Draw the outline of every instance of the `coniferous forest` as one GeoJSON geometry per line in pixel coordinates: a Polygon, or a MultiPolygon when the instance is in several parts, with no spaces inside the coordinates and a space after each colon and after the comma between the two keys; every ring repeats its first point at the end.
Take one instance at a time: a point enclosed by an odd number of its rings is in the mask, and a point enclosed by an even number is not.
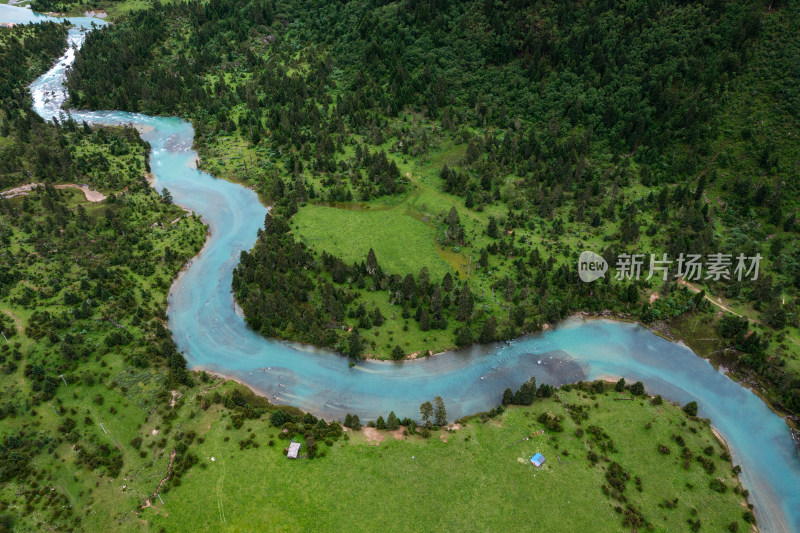
{"type": "MultiPolygon", "coordinates": [[[[34,9],[76,13],[106,7],[113,23],[88,33],[67,78],[68,108],[125,110],[189,119],[203,171],[253,188],[269,211],[255,245],[238,257],[231,288],[249,328],[264,336],[325,347],[351,357],[350,370],[365,358],[402,360],[543,331],[576,314],[636,321],[721,366],[792,421],[800,414],[800,255],[799,251],[800,7],[789,2],[631,0],[576,3],[508,0],[286,0],[195,0],[163,3],[159,0],[33,0],[34,9]],[[696,280],[648,273],[649,257],[721,254],[762,257],[757,280],[705,274],[696,280]],[[603,256],[611,270],[596,282],[581,282],[577,258],[586,249],[603,256]],[[625,276],[619,254],[643,254],[641,277],[625,276]]],[[[28,85],[65,51],[69,25],[48,22],[0,29],[0,391],[0,531],[60,530],[364,529],[366,520],[351,508],[353,486],[369,494],[387,524],[404,524],[413,504],[416,528],[468,530],[481,523],[518,528],[517,511],[545,493],[554,512],[535,516],[544,529],[744,530],[757,518],[730,451],[699,416],[697,401],[681,407],[648,395],[643,382],[581,382],[556,388],[533,378],[498,395],[496,408],[454,421],[441,395],[419,405],[419,418],[395,411],[363,423],[356,414],[329,421],[267,399],[225,377],[189,369],[168,328],[167,305],[170,284],[208,238],[202,220],[153,189],[148,145],[132,127],[99,127],[64,116],[47,123],[32,110],[28,85]],[[543,471],[527,463],[534,449],[548,456],[543,471]],[[302,446],[298,462],[286,459],[291,442],[302,446]],[[547,492],[535,484],[552,477],[547,492]]]]}
{"type": "Polygon", "coordinates": [[[714,349],[757,373],[783,406],[798,409],[796,292],[800,286],[797,232],[797,81],[790,76],[797,54],[795,9],[759,3],[593,2],[576,10],[567,4],[507,2],[236,2],[218,0],[155,6],[90,36],[68,79],[72,106],[181,114],[193,120],[206,170],[253,186],[272,209],[256,248],[242,255],[233,286],[250,325],[262,334],[332,347],[352,356],[402,357],[517,336],[581,311],[615,313],[653,324],[699,313],[719,342],[714,349]],[[577,254],[590,245],[613,266],[619,253],[763,255],[760,278],[750,284],[723,279],[703,280],[698,294],[671,279],[577,281],[577,254]],[[381,210],[404,211],[408,218],[388,222],[388,239],[404,235],[412,224],[424,224],[433,242],[423,251],[411,246],[397,259],[369,228],[382,223],[381,210]],[[757,322],[731,328],[717,320],[705,294],[731,301],[757,322]],[[330,235],[313,220],[346,225],[368,209],[348,245],[332,245],[330,235]]]}

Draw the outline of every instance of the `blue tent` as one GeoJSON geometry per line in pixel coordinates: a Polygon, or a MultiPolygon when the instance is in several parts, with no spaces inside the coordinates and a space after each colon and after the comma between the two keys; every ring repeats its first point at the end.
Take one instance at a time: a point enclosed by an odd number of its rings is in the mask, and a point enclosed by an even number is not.
{"type": "Polygon", "coordinates": [[[530,460],[536,467],[540,467],[545,462],[545,458],[542,454],[538,453],[536,453],[530,460]]]}

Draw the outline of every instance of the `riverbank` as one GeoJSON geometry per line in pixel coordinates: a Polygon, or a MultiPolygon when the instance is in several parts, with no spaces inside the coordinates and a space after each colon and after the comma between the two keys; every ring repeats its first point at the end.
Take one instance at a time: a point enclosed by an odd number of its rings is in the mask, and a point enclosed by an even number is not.
{"type": "MultiPolygon", "coordinates": [[[[687,334],[682,327],[675,327],[676,321],[687,319],[681,315],[669,321],[659,321],[649,324],[645,324],[627,315],[620,316],[608,311],[601,313],[578,312],[571,316],[586,319],[606,319],[635,324],[648,330],[664,339],[677,344],[687,346],[696,356],[708,361],[714,368],[756,395],[776,414],[783,418],[792,433],[792,437],[800,452],[800,422],[796,414],[773,403],[754,372],[730,358],[723,360],[710,354],[704,354],[695,340],[696,336],[687,334]]],[[[722,338],[715,332],[716,337],[702,339],[703,342],[713,341],[722,343],[722,338]]]]}
{"type": "Polygon", "coordinates": [[[470,531],[476,522],[492,529],[513,529],[523,522],[544,530],[619,532],[624,516],[613,510],[620,503],[602,491],[611,462],[620,465],[629,476],[623,492],[628,502],[659,530],[683,531],[694,507],[705,529],[723,531],[736,521],[740,532],[750,528],[743,518],[747,505],[739,484],[712,433],[671,405],[654,406],[633,401],[615,401],[612,392],[592,397],[575,389],[527,407],[511,407],[495,418],[472,417],[457,432],[431,431],[427,439],[417,434],[393,435],[390,430],[346,431],[347,437],[329,445],[318,441],[318,450],[326,452],[323,458],[290,460],[282,453],[288,442],[277,437],[281,429],[268,426],[264,420],[247,420],[240,429],[232,428],[216,406],[200,412],[190,425],[204,441],[196,449],[203,467],[165,495],[165,507],[143,509],[140,517],[154,528],[163,527],[170,531],[193,531],[214,525],[271,530],[277,523],[288,529],[364,530],[364,517],[350,511],[354,485],[380,503],[380,521],[400,524],[412,506],[417,520],[433,529],[470,531]],[[686,447],[716,467],[711,475],[695,460],[687,470],[673,459],[682,452],[674,437],[681,436],[686,447]],[[591,451],[600,452],[599,444],[586,429],[598,427],[616,449],[599,453],[608,459],[591,463],[591,451]],[[548,429],[537,419],[544,414],[561,417],[561,430],[548,429]],[[587,410],[588,420],[578,425],[569,414],[579,407],[587,410]],[[529,458],[538,451],[547,459],[540,469],[532,465],[529,458]],[[247,441],[253,433],[260,446],[240,449],[235,443],[247,441]],[[724,494],[710,488],[710,480],[720,478],[726,487],[724,494]],[[658,452],[659,445],[671,448],[669,456],[658,452]],[[301,488],[284,480],[302,478],[301,488]],[[678,502],[673,508],[663,507],[663,501],[678,502]],[[310,501],[301,494],[316,494],[310,501]],[[703,453],[711,445],[713,456],[703,453]]]}

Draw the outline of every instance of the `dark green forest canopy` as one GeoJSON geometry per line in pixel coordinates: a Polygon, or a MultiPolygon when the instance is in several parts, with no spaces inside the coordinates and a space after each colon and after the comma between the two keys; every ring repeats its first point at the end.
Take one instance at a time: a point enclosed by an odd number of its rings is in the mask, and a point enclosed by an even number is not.
{"type": "Polygon", "coordinates": [[[566,3],[488,2],[301,2],[281,3],[277,25],[272,2],[235,3],[222,1],[164,7],[166,17],[157,10],[136,13],[128,24],[91,35],[72,77],[74,104],[156,111],[186,107],[203,108],[197,97],[203,84],[202,76],[218,69],[245,69],[254,75],[244,86],[239,99],[273,116],[271,89],[281,87],[263,73],[257,42],[283,36],[287,42],[265,61],[283,60],[283,55],[310,45],[322,51],[309,66],[315,77],[299,97],[319,96],[319,83],[326,83],[337,97],[339,111],[353,128],[363,127],[379,114],[395,115],[409,104],[424,109],[427,115],[471,124],[517,130],[524,161],[538,144],[549,141],[548,132],[577,144],[578,156],[598,142],[601,148],[619,153],[636,151],[638,160],[653,163],[661,156],[677,173],[691,172],[697,161],[674,161],[662,152],[679,141],[708,142],[707,122],[717,106],[719,96],[747,58],[749,42],[759,31],[764,7],[758,2],[672,4],[664,1],[594,2],[576,11],[566,3]],[[93,72],[91,65],[103,64],[102,71],[93,72]],[[177,34],[182,38],[176,43],[169,39],[177,34]],[[331,68],[341,69],[331,78],[331,68]],[[186,22],[178,25],[170,16],[186,22]]]}
{"type": "Polygon", "coordinates": [[[67,26],[51,22],[46,22],[3,29],[0,33],[0,99],[19,98],[24,92],[24,85],[30,82],[45,69],[50,66],[52,59],[60,54],[66,44],[67,26]]]}
{"type": "Polygon", "coordinates": [[[407,355],[409,343],[422,352],[519,335],[579,311],[623,313],[647,322],[694,313],[716,324],[710,304],[674,283],[600,281],[590,285],[579,283],[574,266],[580,249],[590,245],[613,263],[618,252],[763,254],[762,278],[752,285],[723,280],[705,282],[706,290],[736,301],[742,312],[767,324],[722,336],[719,352],[734,348],[743,367],[752,369],[780,392],[772,399],[795,408],[800,404],[796,339],[800,263],[797,259],[798,147],[794,136],[799,128],[797,8],[762,2],[591,2],[586,4],[502,2],[284,2],[215,0],[154,7],[89,36],[68,81],[73,105],[182,115],[193,120],[202,161],[212,173],[251,184],[275,207],[253,251],[243,254],[233,286],[250,325],[263,334],[331,346],[349,354],[407,355]],[[341,258],[329,242],[304,235],[296,214],[319,204],[348,209],[388,209],[399,206],[432,229],[439,252],[464,258],[464,269],[453,268],[447,280],[423,257],[413,269],[394,269],[385,253],[341,258]],[[414,204],[420,192],[452,204],[440,210],[414,204]]]}

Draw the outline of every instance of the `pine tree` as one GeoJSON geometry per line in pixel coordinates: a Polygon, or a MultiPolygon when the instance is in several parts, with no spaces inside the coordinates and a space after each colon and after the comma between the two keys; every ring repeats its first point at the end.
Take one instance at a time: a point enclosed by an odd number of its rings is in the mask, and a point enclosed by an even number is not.
{"type": "Polygon", "coordinates": [[[367,273],[372,276],[377,272],[378,268],[378,264],[376,256],[373,249],[371,247],[367,255],[366,264],[367,273]]]}
{"type": "Polygon", "coordinates": [[[531,377],[528,381],[523,384],[520,388],[513,396],[512,403],[518,405],[531,405],[536,397],[536,381],[535,377],[531,377]]]}
{"type": "Polygon", "coordinates": [[[434,413],[435,425],[439,426],[443,426],[447,424],[447,418],[446,409],[443,400],[441,396],[436,396],[434,399],[434,413]]]}
{"type": "Polygon", "coordinates": [[[392,359],[396,360],[400,360],[404,358],[405,356],[404,350],[398,345],[396,345],[393,350],[392,353],[392,359]]]}
{"type": "Polygon", "coordinates": [[[440,178],[443,182],[447,183],[451,172],[446,163],[441,170],[440,173],[440,178]]]}
{"type": "Polygon", "coordinates": [[[377,429],[381,430],[386,429],[386,424],[383,417],[379,416],[376,421],[376,429],[377,429]]]}
{"type": "Polygon", "coordinates": [[[387,430],[397,430],[399,427],[399,421],[394,411],[391,411],[387,418],[386,425],[387,430]]]}
{"type": "Polygon", "coordinates": [[[412,274],[408,273],[405,277],[403,281],[402,290],[403,298],[406,300],[410,300],[416,293],[416,283],[412,274]]]}
{"type": "Polygon", "coordinates": [[[479,338],[479,342],[484,343],[494,342],[496,336],[497,319],[494,316],[490,316],[485,322],[483,327],[479,338]]]}
{"type": "Polygon", "coordinates": [[[422,419],[422,425],[426,426],[426,427],[430,425],[431,418],[434,414],[434,409],[432,403],[427,401],[420,405],[420,412],[422,419]]]}
{"type": "Polygon", "coordinates": [[[430,287],[430,275],[427,266],[423,266],[418,274],[417,278],[418,294],[421,296],[427,295],[430,287]]]}
{"type": "Polygon", "coordinates": [[[466,325],[458,328],[456,337],[455,341],[457,346],[467,346],[473,342],[472,335],[469,325],[466,325]]]}
{"type": "Polygon", "coordinates": [[[696,201],[701,198],[706,187],[707,179],[705,173],[700,176],[700,178],[694,194],[694,198],[696,201]]]}
{"type": "Polygon", "coordinates": [[[636,303],[638,300],[638,289],[634,283],[630,283],[624,290],[623,295],[623,301],[631,303],[636,303]]]}
{"type": "Polygon", "coordinates": [[[478,263],[478,264],[482,269],[487,270],[488,268],[488,253],[486,248],[485,248],[481,250],[480,257],[478,263]]]}
{"type": "Polygon", "coordinates": [[[442,289],[446,292],[451,292],[453,288],[453,280],[451,275],[448,271],[443,278],[442,283],[442,289]]]}
{"type": "Polygon", "coordinates": [[[503,394],[502,401],[501,400],[502,405],[508,405],[512,403],[513,399],[513,393],[510,388],[506,388],[503,394]]]}
{"type": "Polygon", "coordinates": [[[640,319],[642,323],[647,324],[651,323],[655,319],[655,315],[649,303],[650,302],[645,302],[642,307],[640,315],[640,319]]]}
{"type": "Polygon", "coordinates": [[[452,206],[445,220],[447,224],[447,237],[452,240],[459,242],[463,242],[464,231],[460,224],[460,219],[455,206],[452,206]]]}
{"type": "Polygon", "coordinates": [[[437,316],[441,314],[443,310],[442,305],[442,299],[440,287],[436,287],[433,292],[430,302],[430,309],[431,313],[437,316]]]}
{"type": "Polygon", "coordinates": [[[423,332],[429,331],[431,327],[430,315],[427,309],[422,309],[419,320],[420,328],[423,332]]]}
{"type": "Polygon", "coordinates": [[[471,317],[474,305],[470,290],[468,285],[464,285],[459,294],[458,299],[458,305],[456,315],[456,319],[460,321],[465,321],[471,317]]]}
{"type": "Polygon", "coordinates": [[[496,221],[494,217],[490,216],[488,225],[487,230],[487,235],[492,238],[498,238],[498,229],[496,221]]]}
{"type": "Polygon", "coordinates": [[[376,307],[371,314],[372,323],[379,328],[385,322],[385,318],[381,312],[379,308],[376,307]]]}
{"type": "Polygon", "coordinates": [[[361,337],[357,329],[354,328],[351,332],[348,339],[348,347],[350,356],[356,358],[360,356],[363,351],[363,345],[361,337]]]}

